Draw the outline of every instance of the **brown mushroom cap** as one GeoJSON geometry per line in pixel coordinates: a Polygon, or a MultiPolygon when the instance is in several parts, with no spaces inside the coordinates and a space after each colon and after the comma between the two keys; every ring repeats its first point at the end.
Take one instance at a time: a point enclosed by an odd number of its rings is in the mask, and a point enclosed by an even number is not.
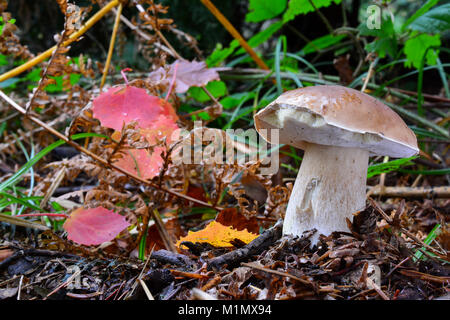
{"type": "Polygon", "coordinates": [[[301,149],[305,149],[305,142],[345,147],[356,147],[368,150],[371,155],[386,155],[392,157],[409,157],[418,153],[417,139],[412,130],[408,128],[400,116],[383,103],[372,97],[359,91],[341,86],[334,86],[325,85],[301,88],[285,92],[265,108],[259,111],[254,117],[256,130],[270,143],[270,129],[279,129],[279,143],[291,145],[301,149]]]}

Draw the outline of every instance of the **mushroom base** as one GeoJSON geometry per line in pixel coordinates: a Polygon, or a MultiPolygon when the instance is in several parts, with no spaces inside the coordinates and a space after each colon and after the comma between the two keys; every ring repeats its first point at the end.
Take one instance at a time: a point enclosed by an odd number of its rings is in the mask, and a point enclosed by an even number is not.
{"type": "Polygon", "coordinates": [[[365,193],[366,185],[369,152],[358,148],[349,148],[308,144],[305,151],[303,160],[290,197],[284,221],[283,234],[289,234],[301,236],[303,232],[314,228],[318,230],[311,238],[312,244],[316,244],[320,234],[329,235],[335,231],[349,231],[346,221],[347,217],[351,222],[354,212],[364,209],[366,197],[365,193]]]}

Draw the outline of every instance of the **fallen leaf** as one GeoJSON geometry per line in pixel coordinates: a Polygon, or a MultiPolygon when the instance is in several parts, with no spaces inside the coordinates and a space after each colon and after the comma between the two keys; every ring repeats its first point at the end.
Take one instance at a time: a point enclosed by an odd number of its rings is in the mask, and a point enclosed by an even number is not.
{"type": "Polygon", "coordinates": [[[195,232],[189,231],[187,237],[181,237],[176,244],[179,248],[182,241],[187,241],[195,243],[208,243],[216,247],[233,247],[232,242],[237,239],[247,244],[259,236],[256,234],[250,233],[245,229],[241,231],[236,230],[231,227],[222,225],[221,223],[215,221],[211,221],[204,229],[195,232]]]}
{"type": "Polygon", "coordinates": [[[13,250],[7,249],[3,249],[1,250],[0,251],[0,262],[10,257],[14,252],[13,250]]]}
{"type": "Polygon", "coordinates": [[[98,245],[107,241],[113,240],[119,233],[130,225],[124,216],[102,207],[98,207],[90,209],[79,208],[72,212],[70,216],[64,223],[63,227],[68,234],[68,239],[80,244],[87,245],[98,245]]]}
{"type": "MultiPolygon", "coordinates": [[[[156,251],[162,249],[166,249],[166,248],[158,230],[156,224],[152,224],[148,229],[147,237],[146,242],[147,253],[150,253],[151,250],[156,251]]],[[[182,230],[179,222],[178,217],[174,217],[168,219],[164,224],[166,230],[171,238],[175,239],[179,238],[182,234],[182,230]]]]}
{"type": "Polygon", "coordinates": [[[195,61],[177,60],[169,66],[168,71],[161,67],[155,71],[151,72],[149,75],[149,80],[155,83],[168,86],[172,77],[173,77],[175,66],[177,63],[176,80],[176,84],[175,89],[176,93],[185,93],[190,87],[195,86],[199,87],[205,85],[211,81],[220,79],[219,75],[214,68],[208,68],[205,62],[201,61],[202,62],[195,61]]]}
{"type": "MultiPolygon", "coordinates": [[[[111,128],[117,131],[112,135],[116,139],[120,139],[120,132],[124,124],[132,122],[136,122],[140,132],[151,145],[156,145],[158,141],[165,139],[168,144],[178,139],[178,126],[176,122],[178,118],[174,109],[169,103],[157,97],[147,94],[146,90],[126,85],[114,87],[101,94],[94,100],[92,109],[94,117],[100,120],[102,126],[111,128]]],[[[124,169],[145,179],[151,179],[158,175],[163,164],[162,154],[164,151],[164,147],[155,147],[152,153],[143,149],[131,149],[115,162],[116,165],[124,169]]]]}
{"type": "MultiPolygon", "coordinates": [[[[114,162],[118,166],[130,172],[139,176],[144,179],[151,179],[158,175],[164,163],[162,155],[165,151],[165,148],[161,146],[153,147],[153,153],[145,149],[129,149],[121,158],[114,162]]],[[[158,140],[166,139],[167,145],[178,139],[179,133],[179,128],[175,122],[170,118],[164,115],[160,115],[156,121],[152,123],[152,125],[147,128],[143,128],[139,129],[141,136],[142,134],[151,146],[157,144],[158,140]]],[[[119,140],[120,138],[120,132],[116,131],[113,135],[114,139],[119,140]]]]}
{"type": "Polygon", "coordinates": [[[249,218],[246,217],[237,210],[237,208],[226,208],[219,212],[219,213],[216,217],[215,221],[225,226],[229,226],[239,231],[243,230],[247,230],[252,233],[259,234],[259,227],[257,219],[253,217],[249,218]]]}
{"type": "Polygon", "coordinates": [[[92,109],[94,117],[100,121],[102,126],[114,129],[118,131],[122,129],[124,123],[127,124],[132,122],[136,122],[138,128],[151,128],[161,115],[163,115],[174,121],[178,120],[176,113],[171,104],[160,98],[147,94],[147,90],[131,86],[116,86],[101,94],[94,100],[92,109]]]}

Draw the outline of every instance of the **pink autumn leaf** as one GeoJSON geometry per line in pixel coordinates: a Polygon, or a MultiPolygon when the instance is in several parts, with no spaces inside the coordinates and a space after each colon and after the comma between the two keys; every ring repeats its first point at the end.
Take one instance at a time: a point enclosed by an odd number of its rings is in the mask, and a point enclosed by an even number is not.
{"type": "Polygon", "coordinates": [[[129,150],[124,154],[122,158],[119,159],[114,163],[118,166],[144,179],[151,179],[158,175],[163,164],[163,159],[161,155],[165,149],[162,147],[155,147],[153,152],[151,153],[144,149],[133,149],[129,150]]]}
{"type": "Polygon", "coordinates": [[[107,241],[113,240],[119,233],[130,225],[126,220],[124,216],[102,207],[98,207],[90,209],[79,208],[72,212],[70,216],[64,223],[63,227],[68,234],[68,239],[80,244],[87,245],[98,245],[107,241]]]}
{"type": "Polygon", "coordinates": [[[177,64],[176,79],[176,85],[175,89],[176,93],[183,93],[193,86],[203,86],[211,81],[220,79],[216,69],[207,67],[205,62],[178,60],[171,64],[168,71],[161,67],[155,71],[151,72],[148,77],[150,81],[168,86],[170,81],[174,74],[175,66],[177,64]]]}
{"type": "MultiPolygon", "coordinates": [[[[151,179],[158,175],[164,163],[162,156],[166,149],[163,147],[158,146],[154,148],[152,153],[144,149],[129,149],[123,154],[121,158],[114,162],[118,166],[144,179],[151,179]]],[[[179,134],[179,128],[175,122],[171,118],[164,115],[161,115],[149,128],[142,128],[138,131],[143,135],[150,145],[155,145],[164,138],[167,144],[169,144],[174,141],[178,140],[179,134]]],[[[113,136],[116,140],[120,139],[120,132],[116,131],[113,136]]]]}
{"type": "Polygon", "coordinates": [[[169,103],[158,97],[148,95],[145,89],[125,85],[127,86],[118,86],[110,88],[107,92],[102,93],[97,98],[93,100],[93,116],[100,120],[102,126],[114,129],[120,131],[125,123],[137,122],[139,128],[149,128],[160,115],[164,115],[174,121],[178,119],[175,111],[169,103]]]}

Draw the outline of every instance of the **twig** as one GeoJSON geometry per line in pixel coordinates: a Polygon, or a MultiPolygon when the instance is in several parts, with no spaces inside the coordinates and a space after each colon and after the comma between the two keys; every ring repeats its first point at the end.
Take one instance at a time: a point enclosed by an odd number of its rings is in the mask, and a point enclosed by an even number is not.
{"type": "Polygon", "coordinates": [[[291,279],[299,282],[305,285],[315,289],[316,288],[314,284],[310,281],[306,280],[290,274],[286,272],[283,272],[264,267],[260,263],[256,262],[251,262],[249,263],[241,263],[241,265],[269,273],[278,275],[283,277],[287,277],[291,279]]]}
{"type": "Polygon", "coordinates": [[[19,282],[19,284],[17,296],[17,300],[21,300],[21,293],[23,282],[24,275],[21,275],[19,282]]]}
{"type": "Polygon", "coordinates": [[[155,300],[153,296],[145,283],[142,279],[138,279],[138,280],[147,296],[148,300],[155,300]]]}
{"type": "Polygon", "coordinates": [[[395,197],[406,198],[450,198],[450,187],[445,186],[433,187],[397,187],[384,187],[382,191],[376,186],[372,189],[371,195],[374,196],[395,197]]]}
{"type": "Polygon", "coordinates": [[[106,77],[108,73],[114,48],[117,32],[119,26],[122,9],[123,5],[120,3],[117,9],[115,21],[111,37],[110,42],[107,58],[104,68],[102,77],[101,79],[100,90],[102,89],[106,80],[106,77]]]}
{"type": "Polygon", "coordinates": [[[47,226],[37,223],[29,221],[13,216],[6,215],[4,214],[0,214],[0,222],[5,222],[10,224],[17,225],[33,229],[45,231],[50,230],[47,226]]]}
{"type": "Polygon", "coordinates": [[[187,268],[191,268],[195,266],[195,262],[185,255],[171,252],[167,250],[162,249],[152,253],[149,258],[158,260],[159,261],[163,263],[167,263],[175,265],[187,267],[187,268]]]}
{"type": "MultiPolygon", "coordinates": [[[[113,8],[119,4],[119,0],[113,0],[95,14],[76,32],[70,35],[68,40],[61,45],[67,46],[76,40],[92,27],[96,23],[107,13],[113,8]]],[[[0,83],[10,78],[18,75],[40,63],[51,56],[57,46],[54,46],[42,53],[38,56],[15,68],[1,75],[0,76],[0,83]]]]}
{"type": "Polygon", "coordinates": [[[374,68],[377,62],[377,59],[374,59],[371,63],[369,67],[369,69],[364,81],[363,85],[361,89],[361,92],[365,92],[365,91],[370,79],[372,76],[374,72],[374,68]]]}
{"type": "Polygon", "coordinates": [[[261,69],[270,70],[270,69],[264,62],[249,45],[246,41],[223,14],[218,10],[210,0],[200,0],[225,28],[239,43],[261,69]]]}
{"type": "Polygon", "coordinates": [[[25,110],[10,98],[4,92],[0,90],[0,96],[18,111],[29,118],[33,122],[38,125],[42,127],[47,131],[54,135],[79,151],[89,156],[106,167],[111,168],[139,182],[162,191],[166,192],[171,195],[196,203],[206,207],[213,208],[219,211],[223,209],[207,203],[202,201],[180,193],[167,188],[156,184],[150,181],[144,179],[135,174],[128,171],[100,157],[94,153],[72,141],[71,139],[52,128],[42,121],[35,117],[31,115],[27,115],[25,110]]]}
{"type": "Polygon", "coordinates": [[[162,239],[167,250],[168,250],[174,253],[177,253],[175,246],[171,240],[166,228],[161,218],[157,209],[153,209],[155,210],[151,210],[152,216],[155,222],[155,224],[162,239]]]}
{"type": "Polygon", "coordinates": [[[390,300],[389,298],[381,289],[370,277],[367,277],[366,279],[366,283],[369,288],[373,288],[384,300],[390,300]]]}
{"type": "Polygon", "coordinates": [[[207,262],[209,266],[216,269],[220,269],[224,264],[229,266],[233,265],[238,264],[249,258],[253,255],[259,254],[268,247],[281,237],[283,221],[280,219],[273,227],[265,231],[258,237],[243,247],[225,254],[212,259],[207,262]]]}

